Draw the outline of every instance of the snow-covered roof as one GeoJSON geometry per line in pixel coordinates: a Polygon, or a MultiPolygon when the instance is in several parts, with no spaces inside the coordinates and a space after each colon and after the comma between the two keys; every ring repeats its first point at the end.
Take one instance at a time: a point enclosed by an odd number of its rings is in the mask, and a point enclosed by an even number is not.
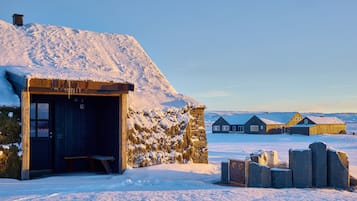
{"type": "Polygon", "coordinates": [[[16,27],[9,23],[0,20],[0,66],[4,67],[9,71],[19,74],[20,73],[28,78],[53,78],[67,80],[71,79],[110,82],[110,81],[123,83],[127,82],[135,84],[135,91],[129,94],[129,99],[128,104],[137,109],[159,109],[171,107],[182,107],[188,104],[200,107],[199,103],[191,98],[178,93],[175,90],[133,36],[119,34],[99,33],[57,26],[31,24],[20,27],[16,27]]]}
{"type": "Polygon", "coordinates": [[[264,122],[264,123],[268,125],[269,123],[269,125],[284,124],[284,123],[276,121],[274,121],[272,120],[259,117],[260,120],[264,122]]]}
{"type": "Polygon", "coordinates": [[[326,117],[310,116],[305,117],[309,119],[312,121],[317,124],[344,124],[346,123],[336,117],[326,117]]]}
{"type": "Polygon", "coordinates": [[[297,112],[265,112],[267,113],[262,113],[255,115],[263,121],[263,119],[270,120],[271,122],[270,124],[274,124],[277,123],[281,124],[285,124],[289,122],[293,117],[296,113],[297,112]],[[272,123],[274,122],[276,123],[272,123]]]}
{"type": "Polygon", "coordinates": [[[222,115],[223,118],[231,125],[242,125],[246,123],[253,115],[251,114],[241,114],[237,115],[222,115]]]}

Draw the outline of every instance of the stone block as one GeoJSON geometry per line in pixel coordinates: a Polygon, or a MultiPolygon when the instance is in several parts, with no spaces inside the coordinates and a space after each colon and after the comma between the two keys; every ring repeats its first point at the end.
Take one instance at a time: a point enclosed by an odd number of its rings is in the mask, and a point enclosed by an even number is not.
{"type": "Polygon", "coordinates": [[[309,147],[312,152],[312,186],[317,187],[326,187],[327,185],[327,147],[325,143],[321,142],[315,142],[309,145],[309,147]]]}
{"type": "Polygon", "coordinates": [[[244,160],[230,159],[229,162],[229,181],[234,184],[242,186],[246,186],[248,185],[249,169],[250,160],[244,160]]]}
{"type": "Polygon", "coordinates": [[[350,187],[349,167],[349,163],[347,154],[344,152],[328,149],[327,152],[327,178],[328,186],[332,187],[337,188],[345,189],[350,187]]]}
{"type": "Polygon", "coordinates": [[[275,167],[277,166],[279,162],[278,155],[277,151],[266,151],[260,150],[256,152],[250,154],[250,157],[252,161],[258,163],[262,165],[267,165],[270,167],[275,167]]]}
{"type": "Polygon", "coordinates": [[[288,188],[292,187],[292,171],[289,169],[271,168],[271,186],[275,188],[288,188]]]}
{"type": "Polygon", "coordinates": [[[289,168],[291,169],[292,173],[293,186],[295,187],[302,188],[307,188],[312,186],[312,153],[310,149],[300,150],[294,150],[290,149],[289,152],[289,168]]]}
{"type": "Polygon", "coordinates": [[[228,162],[221,162],[221,183],[224,184],[229,184],[229,179],[228,162]]]}
{"type": "Polygon", "coordinates": [[[251,162],[249,166],[248,187],[270,187],[271,185],[271,172],[269,167],[264,165],[261,165],[255,162],[251,162]]]}

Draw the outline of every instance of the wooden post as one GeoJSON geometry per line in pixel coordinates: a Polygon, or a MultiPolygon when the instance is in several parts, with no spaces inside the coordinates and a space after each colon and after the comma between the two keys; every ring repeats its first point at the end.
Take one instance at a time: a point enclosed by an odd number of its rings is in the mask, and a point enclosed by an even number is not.
{"type": "Polygon", "coordinates": [[[127,94],[121,94],[119,98],[119,173],[122,174],[125,170],[127,167],[127,94]]]}
{"type": "Polygon", "coordinates": [[[22,158],[22,163],[21,178],[22,180],[26,180],[30,178],[29,172],[30,170],[30,93],[26,91],[22,91],[21,96],[21,108],[22,136],[22,147],[23,151],[22,158]]]}

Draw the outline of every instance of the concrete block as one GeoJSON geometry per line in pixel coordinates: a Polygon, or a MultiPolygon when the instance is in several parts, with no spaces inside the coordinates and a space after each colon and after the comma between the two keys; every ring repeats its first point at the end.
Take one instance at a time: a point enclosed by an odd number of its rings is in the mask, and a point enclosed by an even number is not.
{"type": "Polygon", "coordinates": [[[221,183],[224,184],[229,184],[229,179],[228,162],[221,162],[221,183]]]}
{"type": "Polygon", "coordinates": [[[309,147],[312,152],[312,186],[317,187],[326,187],[327,185],[327,146],[325,143],[321,142],[315,142],[309,145],[309,147]]]}
{"type": "Polygon", "coordinates": [[[344,152],[328,149],[327,152],[327,176],[328,186],[336,188],[340,188],[345,189],[350,187],[349,167],[349,163],[347,154],[344,152]]]}
{"type": "Polygon", "coordinates": [[[229,162],[229,179],[230,183],[233,183],[237,185],[243,186],[247,186],[248,182],[249,168],[250,160],[242,160],[230,159],[229,162]]]}
{"type": "Polygon", "coordinates": [[[289,169],[271,168],[271,186],[275,188],[288,188],[292,187],[292,171],[289,169]]]}
{"type": "Polygon", "coordinates": [[[293,185],[294,187],[303,188],[307,188],[312,186],[312,153],[310,149],[298,150],[294,150],[290,149],[289,152],[289,167],[292,171],[292,177],[293,185]]]}
{"type": "Polygon", "coordinates": [[[269,167],[264,165],[261,165],[255,162],[251,162],[249,167],[248,186],[251,187],[271,187],[271,172],[269,167]]]}

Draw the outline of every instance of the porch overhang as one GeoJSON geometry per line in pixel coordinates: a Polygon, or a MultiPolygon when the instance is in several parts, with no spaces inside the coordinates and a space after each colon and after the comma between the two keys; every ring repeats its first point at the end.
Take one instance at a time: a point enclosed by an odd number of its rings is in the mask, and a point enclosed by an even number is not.
{"type": "Polygon", "coordinates": [[[114,81],[105,82],[101,81],[81,80],[59,79],[37,78],[31,78],[24,76],[18,75],[11,72],[7,72],[7,76],[9,80],[13,85],[17,94],[21,97],[21,92],[25,91],[29,92],[33,94],[66,95],[79,95],[110,96],[115,96],[121,94],[126,94],[130,91],[134,91],[134,84],[128,83],[112,82],[114,81]]]}

